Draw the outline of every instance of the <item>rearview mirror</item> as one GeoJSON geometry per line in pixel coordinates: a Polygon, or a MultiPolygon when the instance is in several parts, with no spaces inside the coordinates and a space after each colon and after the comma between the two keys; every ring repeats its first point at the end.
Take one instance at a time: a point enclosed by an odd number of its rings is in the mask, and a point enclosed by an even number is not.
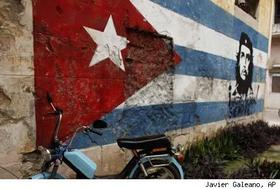
{"type": "Polygon", "coordinates": [[[94,123],[92,125],[93,128],[101,128],[99,129],[103,128],[107,128],[108,125],[105,121],[101,120],[98,120],[94,121],[94,123]]]}

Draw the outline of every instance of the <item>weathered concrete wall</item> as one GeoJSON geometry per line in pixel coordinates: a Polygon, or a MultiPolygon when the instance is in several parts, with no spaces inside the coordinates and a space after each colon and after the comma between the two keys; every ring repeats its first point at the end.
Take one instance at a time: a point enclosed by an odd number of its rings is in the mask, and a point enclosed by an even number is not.
{"type": "MultiPolygon", "coordinates": [[[[267,92],[269,96],[266,100],[266,108],[273,109],[279,109],[280,105],[280,100],[279,102],[280,94],[278,93],[272,93],[272,77],[271,79],[272,74],[270,72],[268,76],[267,85],[269,86],[267,92]]],[[[271,55],[270,60],[270,64],[269,69],[271,70],[273,65],[280,65],[280,53],[279,55],[280,49],[280,39],[278,38],[273,38],[272,41],[271,55]]]]}
{"type": "MultiPolygon", "coordinates": [[[[31,0],[1,0],[0,3],[0,139],[1,143],[0,148],[0,165],[7,168],[19,176],[21,176],[20,170],[21,168],[21,153],[24,153],[33,150],[35,146],[35,123],[34,100],[34,73],[33,58],[32,9],[31,0]]],[[[0,168],[0,178],[7,177],[12,178],[11,176],[0,168]]]]}
{"type": "MultiPolygon", "coordinates": [[[[105,119],[109,124],[109,128],[105,129],[102,137],[93,136],[99,146],[94,147],[88,137],[80,133],[72,144],[76,148],[88,148],[84,150],[98,165],[97,175],[119,172],[131,156],[129,151],[121,151],[115,143],[117,137],[146,135],[164,133],[172,137],[175,144],[179,143],[188,145],[195,140],[212,135],[220,128],[235,122],[247,122],[262,118],[265,83],[269,29],[269,20],[271,1],[260,0],[257,19],[251,18],[234,5],[234,0],[227,1],[217,0],[179,0],[175,1],[163,0],[135,0],[57,1],[44,1],[34,0],[32,6],[30,0],[16,1],[0,1],[1,18],[0,49],[1,47],[0,72],[0,138],[6,144],[0,146],[0,160],[6,165],[16,165],[13,169],[18,171],[20,166],[24,176],[30,174],[29,169],[37,168],[32,162],[21,164],[21,160],[32,159],[32,153],[23,157],[19,154],[34,150],[36,136],[37,144],[50,145],[54,119],[44,116],[51,110],[45,98],[47,92],[52,92],[55,104],[64,109],[64,115],[60,137],[71,136],[75,128],[82,124],[89,124],[95,119],[105,119]],[[247,45],[251,68],[243,72],[235,69],[240,65],[237,59],[237,55],[243,45],[247,45]],[[242,73],[251,79],[239,83],[242,73]],[[34,119],[34,111],[36,107],[36,125],[34,119]],[[34,92],[36,92],[36,101],[34,105],[34,92]],[[34,43],[34,63],[33,60],[33,39],[34,43]]],[[[74,173],[64,167],[61,171],[70,175],[74,173]]],[[[36,157],[32,160],[36,165],[36,157]]]]}
{"type": "Polygon", "coordinates": [[[265,36],[270,37],[271,29],[271,12],[272,12],[274,7],[273,5],[274,1],[272,0],[267,1],[263,0],[260,0],[259,5],[258,16],[257,18],[259,23],[258,26],[258,31],[259,31],[265,35],[265,36]]]}

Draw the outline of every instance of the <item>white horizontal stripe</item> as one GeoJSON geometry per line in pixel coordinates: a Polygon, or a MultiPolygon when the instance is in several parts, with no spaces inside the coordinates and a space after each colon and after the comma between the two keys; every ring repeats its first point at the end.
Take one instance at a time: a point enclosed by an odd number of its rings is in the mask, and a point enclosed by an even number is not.
{"type": "MultiPolygon", "coordinates": [[[[202,77],[197,77],[185,75],[175,75],[174,86],[174,90],[173,103],[183,103],[189,101],[202,102],[229,101],[229,86],[231,85],[233,89],[235,85],[235,81],[232,81],[217,79],[202,77]]],[[[253,83],[252,86],[255,98],[260,99],[264,98],[265,90],[265,83],[253,83]]]]}
{"type": "Polygon", "coordinates": [[[170,74],[164,73],[159,76],[153,80],[130,97],[123,103],[117,107],[117,109],[121,109],[125,107],[136,106],[146,106],[150,105],[167,104],[171,104],[173,100],[173,86],[174,74],[170,74]]]}
{"type": "MultiPolygon", "coordinates": [[[[236,55],[238,51],[239,45],[239,41],[238,41],[207,27],[181,15],[148,0],[130,0],[138,10],[145,18],[160,34],[167,35],[173,38],[175,44],[196,50],[205,52],[226,58],[236,60],[236,55]]],[[[262,68],[266,68],[267,57],[267,53],[255,48],[254,49],[254,64],[262,68]]]]}
{"type": "MultiPolygon", "coordinates": [[[[155,79],[137,92],[123,103],[116,108],[121,109],[130,107],[135,106],[146,106],[163,104],[195,102],[219,102],[223,101],[225,102],[229,101],[229,85],[231,84],[234,89],[235,81],[230,81],[226,80],[216,79],[201,77],[197,77],[185,75],[175,75],[164,73],[155,79]]],[[[257,100],[258,99],[263,99],[265,91],[265,83],[253,83],[252,87],[257,100]]]]}

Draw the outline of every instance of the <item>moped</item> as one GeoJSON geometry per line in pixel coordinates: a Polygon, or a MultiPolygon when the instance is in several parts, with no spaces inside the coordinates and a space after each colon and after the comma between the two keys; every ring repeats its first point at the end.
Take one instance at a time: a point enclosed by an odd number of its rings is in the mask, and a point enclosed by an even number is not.
{"type": "Polygon", "coordinates": [[[93,179],[91,178],[116,179],[126,178],[135,179],[183,179],[184,174],[181,166],[179,162],[182,161],[183,156],[181,150],[172,147],[171,143],[167,136],[163,135],[157,135],[132,138],[118,138],[117,143],[120,148],[125,148],[131,150],[133,154],[132,158],[121,172],[117,175],[101,176],[95,176],[95,174],[97,167],[96,163],[79,150],[71,148],[71,144],[77,132],[81,132],[87,135],[89,132],[102,136],[102,129],[107,127],[107,123],[102,120],[97,120],[90,126],[85,126],[79,127],[68,142],[62,142],[58,137],[60,127],[63,114],[63,110],[53,105],[53,101],[49,93],[47,95],[47,99],[54,112],[49,114],[56,116],[56,124],[52,148],[48,149],[41,146],[37,148],[41,153],[44,159],[43,162],[42,171],[35,175],[31,176],[31,179],[64,179],[65,177],[58,173],[58,169],[61,164],[64,163],[72,169],[76,174],[76,179],[93,179]]]}

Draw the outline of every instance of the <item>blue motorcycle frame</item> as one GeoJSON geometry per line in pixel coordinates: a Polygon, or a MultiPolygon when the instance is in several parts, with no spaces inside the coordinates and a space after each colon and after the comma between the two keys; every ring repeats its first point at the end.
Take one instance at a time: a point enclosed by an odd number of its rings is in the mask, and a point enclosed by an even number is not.
{"type": "Polygon", "coordinates": [[[54,111],[54,113],[49,113],[57,116],[55,131],[52,148],[50,150],[43,147],[38,148],[44,159],[44,165],[41,172],[35,175],[31,176],[31,179],[65,179],[65,177],[57,172],[62,162],[71,168],[76,174],[76,179],[91,179],[95,178],[116,179],[126,178],[131,179],[156,179],[160,178],[165,179],[184,179],[184,173],[182,168],[178,161],[182,161],[182,149],[179,150],[172,147],[169,139],[164,135],[158,135],[133,138],[122,138],[116,139],[119,147],[131,150],[134,155],[132,159],[128,163],[120,174],[99,177],[95,175],[97,167],[96,163],[94,162],[82,152],[80,150],[70,148],[71,144],[77,132],[82,130],[84,134],[88,134],[90,132],[98,135],[102,135],[101,129],[107,127],[107,123],[101,120],[96,121],[90,126],[84,126],[77,129],[69,143],[65,144],[60,141],[58,137],[63,111],[54,105],[51,97],[48,93],[47,98],[49,103],[54,111]]]}

